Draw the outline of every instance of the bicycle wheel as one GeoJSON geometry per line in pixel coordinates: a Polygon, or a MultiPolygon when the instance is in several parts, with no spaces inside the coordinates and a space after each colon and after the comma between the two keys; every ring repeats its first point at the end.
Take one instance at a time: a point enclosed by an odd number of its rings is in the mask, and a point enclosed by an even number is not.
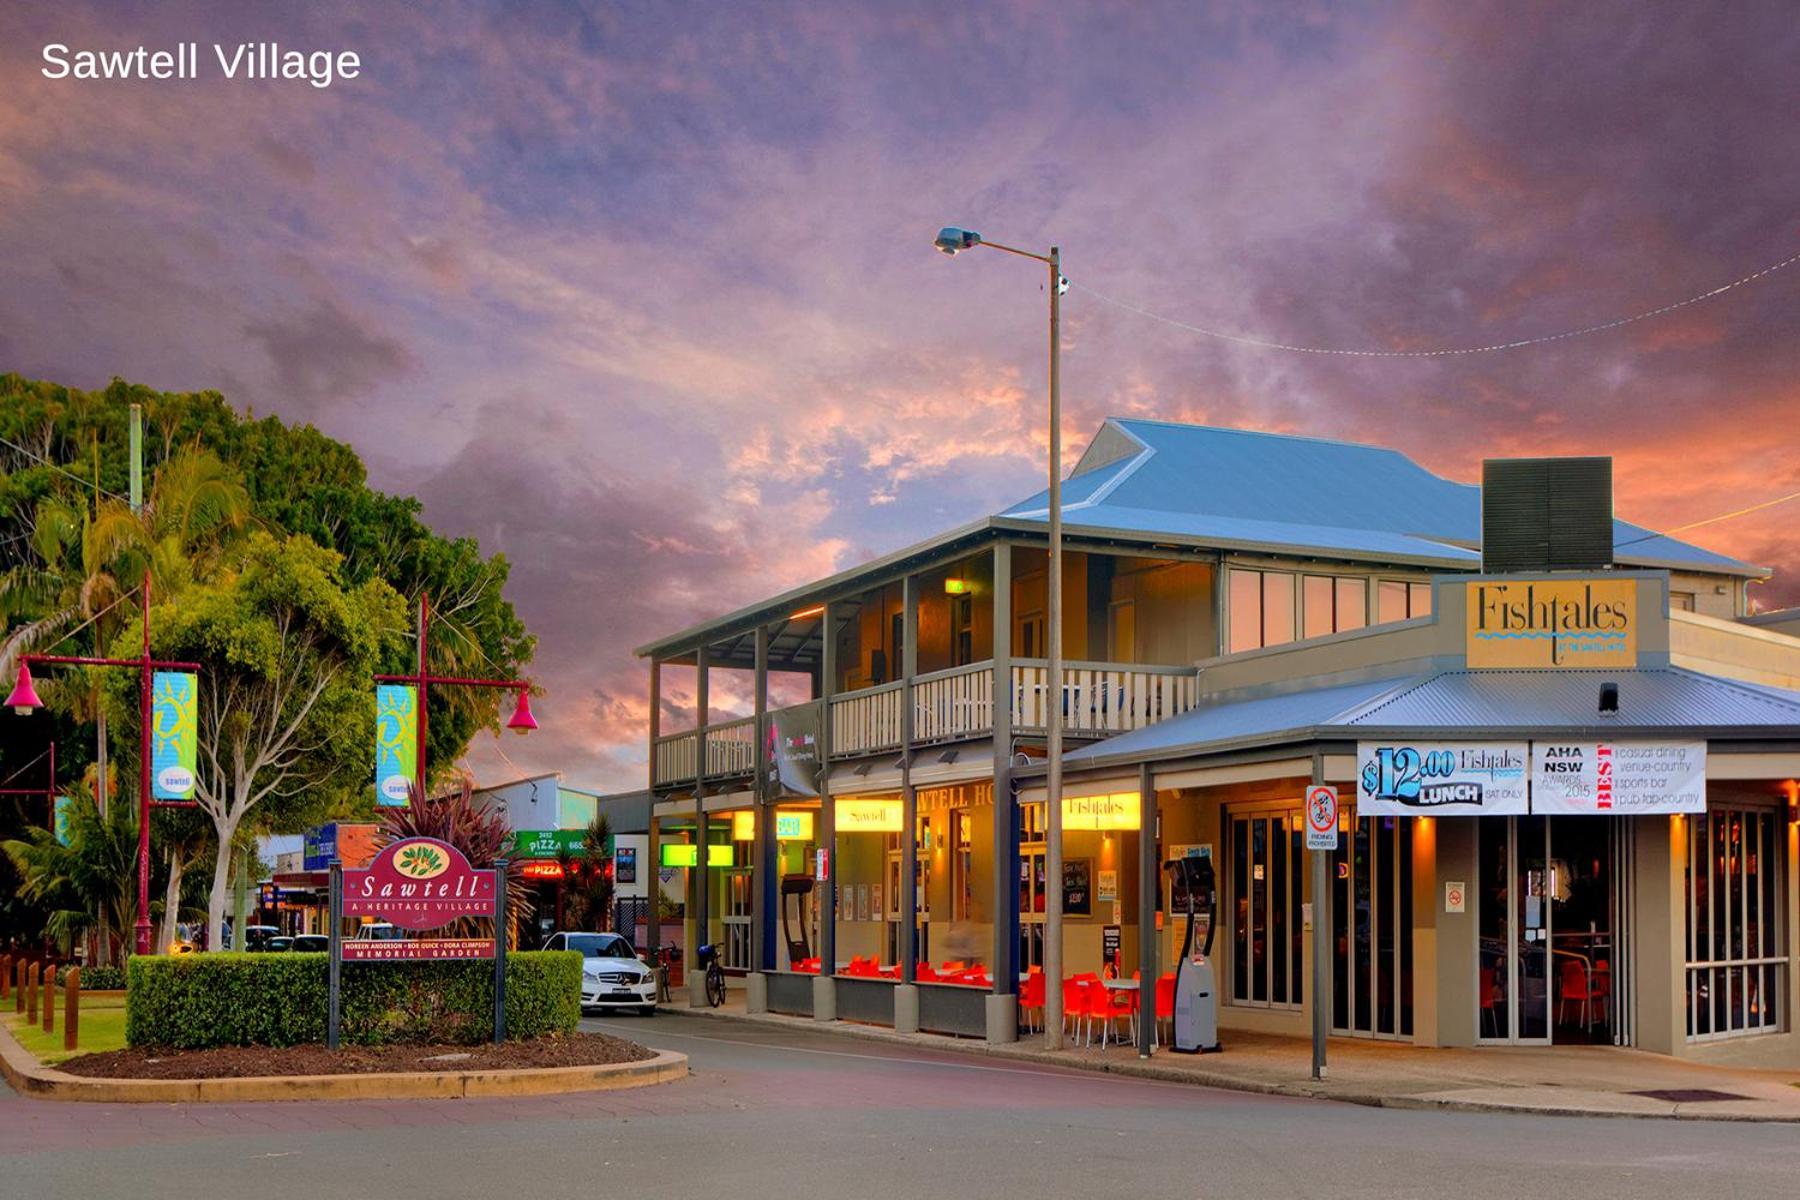
{"type": "Polygon", "coordinates": [[[722,970],[715,966],[708,971],[706,982],[706,992],[710,1006],[719,1007],[723,1005],[725,998],[725,982],[722,970]]]}

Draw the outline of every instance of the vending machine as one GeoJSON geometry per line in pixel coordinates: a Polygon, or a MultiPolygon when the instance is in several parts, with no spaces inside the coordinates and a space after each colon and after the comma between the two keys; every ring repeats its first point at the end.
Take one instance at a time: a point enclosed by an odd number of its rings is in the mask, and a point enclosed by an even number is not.
{"type": "Polygon", "coordinates": [[[1171,895],[1184,903],[1187,918],[1181,953],[1176,966],[1173,1049],[1191,1053],[1218,1050],[1216,974],[1210,958],[1216,921],[1216,877],[1210,857],[1188,856],[1170,859],[1163,867],[1171,876],[1171,895]],[[1196,948],[1196,929],[1204,915],[1204,942],[1196,948]]]}

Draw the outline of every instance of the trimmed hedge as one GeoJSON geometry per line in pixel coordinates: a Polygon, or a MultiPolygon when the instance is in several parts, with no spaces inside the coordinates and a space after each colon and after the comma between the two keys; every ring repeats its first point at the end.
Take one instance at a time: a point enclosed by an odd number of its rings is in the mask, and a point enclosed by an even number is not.
{"type": "MultiPolygon", "coordinates": [[[[128,966],[126,1037],[128,1045],[196,1049],[228,1045],[286,1046],[325,1040],[329,956],[322,953],[251,953],[132,957],[128,966]]],[[[492,1039],[493,963],[481,960],[446,962],[355,962],[342,965],[341,1036],[344,1043],[478,1043],[492,1039]]],[[[507,1034],[512,1040],[574,1032],[580,1015],[581,955],[572,951],[510,952],[507,957],[507,1034]]]]}
{"type": "MultiPolygon", "coordinates": [[[[93,966],[81,968],[81,985],[84,991],[123,990],[126,986],[125,975],[122,968],[114,966],[93,966]]],[[[57,970],[57,982],[59,986],[66,986],[68,975],[72,967],[64,966],[57,970]]]]}

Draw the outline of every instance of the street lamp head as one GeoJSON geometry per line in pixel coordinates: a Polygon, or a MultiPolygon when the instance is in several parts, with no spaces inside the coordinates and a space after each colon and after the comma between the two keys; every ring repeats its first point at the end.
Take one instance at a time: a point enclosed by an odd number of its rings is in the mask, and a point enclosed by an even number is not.
{"type": "Polygon", "coordinates": [[[955,227],[943,227],[939,232],[933,244],[943,253],[951,256],[979,245],[982,239],[979,233],[955,227]]]}
{"type": "Polygon", "coordinates": [[[27,715],[33,710],[42,706],[42,702],[34,688],[28,662],[21,660],[15,688],[4,703],[19,715],[27,715]]]}
{"type": "Polygon", "coordinates": [[[508,728],[523,733],[538,729],[538,724],[529,709],[529,693],[527,689],[520,688],[515,709],[507,724],[508,728]]]}

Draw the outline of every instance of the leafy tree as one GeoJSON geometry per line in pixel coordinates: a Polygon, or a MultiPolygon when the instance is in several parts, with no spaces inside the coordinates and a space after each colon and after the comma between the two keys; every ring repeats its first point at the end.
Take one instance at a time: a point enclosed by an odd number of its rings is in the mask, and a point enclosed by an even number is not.
{"type": "Polygon", "coordinates": [[[566,929],[597,930],[610,929],[615,883],[613,875],[612,834],[609,818],[601,812],[585,828],[581,851],[558,856],[563,872],[562,924],[566,929]]]}
{"type": "MultiPolygon", "coordinates": [[[[433,669],[446,674],[520,675],[535,645],[502,593],[510,570],[504,556],[483,557],[473,539],[442,537],[423,524],[417,499],[387,495],[368,486],[365,467],[352,448],[304,425],[288,425],[275,418],[240,415],[216,392],[164,393],[116,379],[103,391],[85,392],[14,375],[0,375],[0,436],[29,454],[0,443],[0,569],[31,552],[17,536],[28,529],[26,518],[41,497],[81,490],[75,481],[37,460],[47,458],[117,494],[128,489],[128,411],[132,402],[144,406],[148,468],[195,446],[213,453],[240,477],[256,519],[278,531],[303,534],[343,555],[343,577],[348,585],[383,579],[405,598],[410,613],[421,594],[430,594],[435,614],[431,652],[433,669]]],[[[474,689],[445,688],[429,695],[428,762],[453,764],[479,730],[498,725],[492,697],[474,689]]],[[[412,668],[411,641],[389,647],[377,671],[400,672],[412,668]]]]}
{"type": "MultiPolygon", "coordinates": [[[[353,586],[344,579],[341,556],[303,537],[254,532],[222,562],[213,581],[194,585],[176,604],[157,605],[152,614],[152,644],[159,657],[197,661],[198,755],[195,797],[213,827],[215,860],[207,911],[210,945],[220,946],[232,859],[246,821],[273,832],[294,832],[353,799],[368,787],[368,749],[374,738],[368,676],[403,637],[404,609],[397,593],[377,578],[353,586]]],[[[136,730],[135,681],[108,680],[108,696],[121,729],[136,730]]]]}

